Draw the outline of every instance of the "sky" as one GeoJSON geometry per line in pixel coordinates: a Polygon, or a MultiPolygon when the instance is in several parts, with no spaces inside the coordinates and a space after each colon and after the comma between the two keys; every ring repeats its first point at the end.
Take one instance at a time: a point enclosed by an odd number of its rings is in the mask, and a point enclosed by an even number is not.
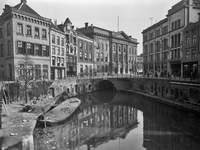
{"type": "MultiPolygon", "coordinates": [[[[39,14],[44,17],[52,19],[52,23],[56,19],[58,24],[62,23],[68,18],[70,19],[75,28],[79,28],[84,27],[86,22],[95,26],[109,30],[114,31],[118,31],[118,24],[119,26],[119,31],[124,31],[128,35],[133,37],[137,39],[139,43],[138,46],[138,55],[142,53],[142,32],[143,30],[165,18],[169,9],[181,0],[27,0],[27,4],[39,14]]],[[[5,3],[11,6],[14,6],[21,2],[21,0],[0,0],[0,11],[2,14],[5,3]]]]}

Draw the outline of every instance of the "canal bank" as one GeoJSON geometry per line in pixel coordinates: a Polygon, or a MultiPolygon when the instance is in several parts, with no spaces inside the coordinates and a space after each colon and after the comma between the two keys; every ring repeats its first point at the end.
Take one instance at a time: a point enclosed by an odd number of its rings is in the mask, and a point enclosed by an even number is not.
{"type": "Polygon", "coordinates": [[[146,94],[148,93],[144,93],[132,90],[120,90],[123,92],[127,92],[133,95],[135,95],[139,97],[140,98],[159,103],[170,106],[171,107],[179,109],[190,113],[194,113],[198,115],[200,115],[200,104],[196,103],[192,103],[187,101],[182,101],[174,100],[176,101],[169,99],[161,98],[157,96],[146,94]]]}

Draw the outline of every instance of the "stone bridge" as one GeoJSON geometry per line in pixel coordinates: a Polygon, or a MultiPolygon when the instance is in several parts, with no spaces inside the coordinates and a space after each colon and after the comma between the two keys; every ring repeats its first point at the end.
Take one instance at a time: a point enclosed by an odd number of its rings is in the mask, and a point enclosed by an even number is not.
{"type": "Polygon", "coordinates": [[[149,77],[142,77],[126,75],[117,75],[113,76],[99,76],[84,78],[69,78],[65,80],[60,80],[56,81],[51,85],[50,89],[53,89],[54,95],[56,95],[64,91],[71,94],[71,95],[82,94],[94,91],[103,90],[129,91],[130,90],[143,92],[163,98],[178,100],[180,101],[187,100],[198,103],[200,102],[199,98],[200,96],[200,80],[193,80],[178,78],[171,78],[149,77]]]}

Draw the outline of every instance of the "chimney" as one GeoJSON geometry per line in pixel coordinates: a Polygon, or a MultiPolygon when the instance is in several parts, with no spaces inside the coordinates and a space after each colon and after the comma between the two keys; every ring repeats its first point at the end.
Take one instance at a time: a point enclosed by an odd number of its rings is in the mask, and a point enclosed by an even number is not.
{"type": "Polygon", "coordinates": [[[132,38],[131,34],[129,37],[132,38]]]}
{"type": "Polygon", "coordinates": [[[72,30],[74,30],[74,26],[72,26],[72,30]]]}
{"type": "Polygon", "coordinates": [[[93,24],[91,24],[91,27],[93,27],[93,24]]]}
{"type": "Polygon", "coordinates": [[[88,28],[88,22],[85,23],[85,28],[88,28]]]}
{"type": "Polygon", "coordinates": [[[58,26],[57,25],[57,21],[58,20],[54,19],[54,25],[58,26]]]}
{"type": "Polygon", "coordinates": [[[21,3],[27,4],[27,0],[21,0],[21,3]]]}
{"type": "Polygon", "coordinates": [[[4,10],[4,12],[8,10],[10,7],[11,6],[6,4],[4,10]]]}

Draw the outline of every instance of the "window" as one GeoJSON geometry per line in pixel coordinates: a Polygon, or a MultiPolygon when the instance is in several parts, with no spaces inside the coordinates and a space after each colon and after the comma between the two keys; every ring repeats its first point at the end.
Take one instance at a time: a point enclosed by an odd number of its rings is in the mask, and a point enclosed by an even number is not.
{"type": "Polygon", "coordinates": [[[192,50],[192,60],[195,60],[196,58],[196,50],[192,50]]]}
{"type": "MultiPolygon", "coordinates": [[[[10,34],[10,23],[8,23],[7,26],[7,36],[11,35],[10,34]]],[[[21,23],[21,25],[22,25],[22,24],[21,23]]],[[[22,31],[22,33],[23,33],[23,32],[22,31]]]]}
{"type": "Polygon", "coordinates": [[[28,25],[26,27],[26,35],[31,36],[31,27],[32,26],[28,25]]]}
{"type": "Polygon", "coordinates": [[[35,37],[39,37],[39,28],[37,27],[35,27],[35,37]]]}
{"type": "Polygon", "coordinates": [[[55,66],[55,56],[53,56],[52,59],[52,65],[55,66]]]}
{"type": "Polygon", "coordinates": [[[64,48],[61,48],[61,56],[64,56],[64,48]]]}
{"type": "Polygon", "coordinates": [[[26,76],[30,79],[33,79],[33,65],[29,65],[31,64],[27,65],[27,66],[26,74],[27,72],[26,76]]]}
{"type": "Polygon", "coordinates": [[[89,45],[89,50],[92,51],[92,44],[89,45]]]}
{"type": "Polygon", "coordinates": [[[85,60],[87,60],[87,53],[85,51],[85,60]]]}
{"type": "Polygon", "coordinates": [[[192,38],[192,45],[195,45],[196,43],[196,35],[193,35],[192,38]]]}
{"type": "Polygon", "coordinates": [[[26,44],[27,54],[31,54],[31,43],[28,43],[26,44]]]}
{"type": "Polygon", "coordinates": [[[188,36],[186,39],[186,46],[189,46],[190,44],[190,38],[188,36]]]}
{"type": "Polygon", "coordinates": [[[116,49],[114,44],[113,47],[113,51],[117,50],[116,49]]]}
{"type": "Polygon", "coordinates": [[[89,53],[89,59],[92,60],[92,55],[93,54],[89,53]]]}
{"type": "Polygon", "coordinates": [[[64,66],[64,58],[61,58],[61,66],[64,66]]]}
{"type": "Polygon", "coordinates": [[[43,56],[47,56],[46,52],[47,54],[47,46],[46,45],[42,45],[43,56]]]}
{"type": "Polygon", "coordinates": [[[52,35],[52,43],[55,44],[55,35],[52,35]]]}
{"type": "Polygon", "coordinates": [[[61,38],[61,46],[64,46],[64,38],[61,38]]]}
{"type": "Polygon", "coordinates": [[[105,54],[105,62],[108,62],[108,54],[105,54]]]}
{"type": "Polygon", "coordinates": [[[46,29],[42,29],[42,38],[45,39],[47,38],[47,33],[46,29]]]}
{"type": "Polygon", "coordinates": [[[35,65],[35,73],[36,79],[41,79],[41,65],[35,65]]]}
{"type": "Polygon", "coordinates": [[[25,52],[23,46],[22,41],[17,41],[17,49],[19,54],[25,54],[25,52]]]}
{"type": "Polygon", "coordinates": [[[186,60],[189,60],[189,55],[190,53],[188,49],[186,52],[186,60]]]}
{"type": "Polygon", "coordinates": [[[40,51],[39,44],[35,44],[35,51],[36,55],[40,55],[40,51]]]}
{"type": "Polygon", "coordinates": [[[121,51],[121,47],[119,45],[118,50],[120,53],[121,51]]]}
{"type": "Polygon", "coordinates": [[[82,41],[79,42],[79,47],[82,48],[82,41]]]}
{"type": "Polygon", "coordinates": [[[113,61],[116,62],[116,55],[114,53],[113,57],[113,61]]]}
{"type": "Polygon", "coordinates": [[[103,53],[101,53],[101,61],[103,61],[103,53]]]}
{"type": "Polygon", "coordinates": [[[57,66],[60,66],[60,57],[57,57],[57,66]]]}
{"type": "Polygon", "coordinates": [[[55,46],[52,46],[52,54],[55,54],[55,46]]]}
{"type": "Polygon", "coordinates": [[[0,28],[0,38],[3,38],[3,30],[4,29],[0,28]]]}
{"type": "Polygon", "coordinates": [[[21,23],[17,23],[17,33],[19,34],[23,34],[23,25],[21,23]]]}
{"type": "Polygon", "coordinates": [[[80,59],[82,59],[82,52],[80,50],[80,59]]]}
{"type": "Polygon", "coordinates": [[[178,28],[182,27],[181,26],[181,20],[179,18],[178,23],[178,28]]]}
{"type": "Polygon", "coordinates": [[[4,56],[3,43],[2,45],[1,43],[0,48],[0,57],[4,57],[4,56]]]}
{"type": "Polygon", "coordinates": [[[108,44],[105,45],[106,50],[108,50],[108,44]]]}
{"type": "Polygon", "coordinates": [[[171,29],[174,30],[175,29],[175,25],[173,21],[171,29]]]}
{"type": "Polygon", "coordinates": [[[43,79],[48,79],[48,65],[43,65],[43,79]]]}
{"type": "Polygon", "coordinates": [[[11,42],[9,40],[7,43],[8,55],[9,56],[11,56],[11,42]]]}
{"type": "Polygon", "coordinates": [[[60,55],[60,49],[61,48],[57,47],[57,55],[60,55]]]}
{"type": "Polygon", "coordinates": [[[19,76],[24,76],[24,64],[20,64],[19,67],[19,73],[18,71],[19,76]]]}
{"type": "Polygon", "coordinates": [[[87,49],[87,43],[85,41],[85,46],[84,47],[86,51],[87,49]]]}
{"type": "Polygon", "coordinates": [[[60,38],[61,37],[57,36],[57,45],[60,45],[60,38]]]}

